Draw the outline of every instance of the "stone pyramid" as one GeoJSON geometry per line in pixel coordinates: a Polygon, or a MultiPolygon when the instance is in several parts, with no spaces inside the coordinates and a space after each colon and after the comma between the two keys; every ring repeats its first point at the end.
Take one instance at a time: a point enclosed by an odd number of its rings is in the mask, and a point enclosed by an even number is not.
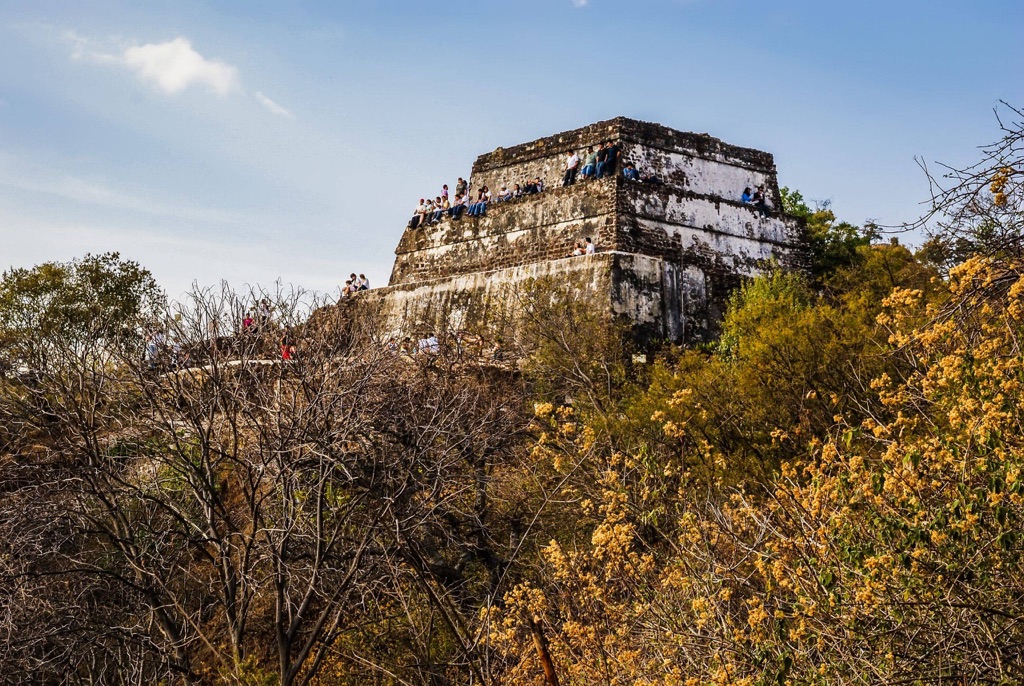
{"type": "Polygon", "coordinates": [[[660,125],[621,117],[482,155],[475,162],[469,182],[473,192],[485,184],[494,192],[540,176],[547,188],[541,193],[490,205],[485,216],[450,219],[402,233],[388,287],[360,293],[355,298],[373,306],[391,331],[408,333],[458,329],[485,322],[502,300],[529,279],[548,278],[585,284],[594,305],[631,324],[638,340],[700,341],[714,333],[731,290],[772,263],[797,270],[807,267],[806,231],[799,220],[783,215],[774,161],[769,153],[730,145],[706,134],[683,133],[660,125]],[[568,187],[561,187],[565,156],[573,149],[583,157],[587,147],[613,140],[621,151],[615,174],[600,180],[578,180],[568,187]],[[745,187],[764,186],[770,210],[766,216],[740,198],[745,187]],[[599,251],[591,256],[572,256],[574,243],[589,236],[599,251]],[[626,180],[620,172],[627,161],[656,183],[626,180]]]}

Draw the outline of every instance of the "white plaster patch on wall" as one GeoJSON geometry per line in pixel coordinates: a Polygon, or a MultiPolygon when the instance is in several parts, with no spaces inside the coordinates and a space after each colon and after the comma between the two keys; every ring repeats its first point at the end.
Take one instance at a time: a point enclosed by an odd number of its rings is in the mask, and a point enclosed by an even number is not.
{"type": "Polygon", "coordinates": [[[761,218],[752,207],[738,206],[721,203],[717,205],[711,201],[698,199],[686,199],[670,194],[667,203],[655,194],[644,194],[636,197],[631,204],[631,210],[640,215],[663,217],[668,224],[676,224],[702,229],[710,227],[711,231],[790,245],[798,243],[797,224],[774,217],[761,218]]]}
{"type": "Polygon", "coordinates": [[[638,145],[630,144],[624,154],[624,158],[632,162],[643,173],[656,175],[663,179],[670,179],[685,173],[687,183],[685,188],[694,193],[710,195],[739,201],[744,188],[749,186],[753,189],[762,184],[771,185],[771,180],[767,174],[751,169],[736,165],[638,145]]]}
{"type": "Polygon", "coordinates": [[[661,230],[672,236],[678,236],[683,252],[694,247],[706,253],[710,257],[714,257],[732,265],[736,272],[744,276],[754,276],[757,272],[756,264],[775,258],[785,262],[786,253],[771,244],[744,237],[706,232],[706,231],[649,220],[640,220],[641,226],[655,230],[661,230]]]}

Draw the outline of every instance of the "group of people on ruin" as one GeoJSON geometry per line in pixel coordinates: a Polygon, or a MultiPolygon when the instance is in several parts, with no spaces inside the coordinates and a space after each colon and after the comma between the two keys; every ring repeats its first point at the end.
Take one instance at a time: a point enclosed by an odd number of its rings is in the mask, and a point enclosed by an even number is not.
{"type": "Polygon", "coordinates": [[[573,251],[570,256],[578,256],[596,254],[596,247],[591,238],[586,236],[583,240],[579,240],[575,242],[573,251]]]}
{"type": "Polygon", "coordinates": [[[256,302],[254,308],[247,311],[245,316],[242,321],[242,333],[252,333],[263,329],[271,323],[272,307],[269,299],[263,298],[256,302]]]}
{"type": "Polygon", "coordinates": [[[450,200],[448,185],[444,183],[441,193],[432,200],[421,198],[408,225],[409,230],[438,223],[446,217],[457,219],[464,215],[477,217],[484,216],[489,205],[539,193],[544,190],[544,181],[539,177],[529,179],[523,184],[516,184],[512,187],[503,186],[496,194],[486,185],[480,186],[474,199],[466,181],[460,177],[456,183],[454,200],[450,200]]]}
{"type": "Polygon", "coordinates": [[[585,180],[592,179],[600,179],[606,176],[615,176],[620,154],[620,149],[617,143],[607,141],[597,146],[589,146],[582,159],[574,149],[568,153],[565,161],[562,185],[564,187],[569,186],[576,182],[578,176],[585,180]]]}
{"type": "Polygon", "coordinates": [[[157,328],[146,333],[143,350],[144,363],[150,372],[160,373],[188,368],[198,359],[204,356],[198,353],[205,347],[207,353],[232,351],[253,341],[264,340],[271,344],[279,328],[273,319],[273,307],[269,299],[263,298],[255,301],[240,319],[235,318],[227,328],[220,316],[211,314],[205,324],[205,340],[201,344],[184,342],[179,338],[183,333],[172,327],[170,331],[157,328]]]}
{"type": "MultiPolygon", "coordinates": [[[[459,219],[464,215],[475,217],[485,216],[489,205],[540,193],[545,190],[544,180],[538,176],[521,184],[517,183],[510,187],[504,185],[496,192],[484,185],[477,189],[475,198],[466,180],[460,177],[455,186],[453,199],[449,199],[449,187],[444,183],[440,194],[433,199],[421,198],[414,211],[407,228],[411,230],[441,222],[444,218],[459,219]]],[[[621,161],[621,150],[617,142],[607,141],[595,146],[589,146],[582,157],[576,150],[568,152],[564,163],[562,182],[563,187],[571,186],[578,180],[595,180],[616,175],[621,161]]],[[[632,162],[626,162],[622,167],[621,174],[625,180],[655,185],[659,185],[663,182],[656,175],[640,173],[632,162]]]]}
{"type": "Polygon", "coordinates": [[[147,369],[151,372],[156,372],[168,369],[175,370],[186,366],[190,356],[187,350],[176,341],[170,341],[164,330],[156,329],[146,335],[144,351],[144,361],[147,369]]]}
{"type": "Polygon", "coordinates": [[[361,273],[358,276],[353,272],[346,281],[344,286],[341,291],[341,298],[349,297],[360,291],[369,290],[369,281],[365,275],[361,273]]]}

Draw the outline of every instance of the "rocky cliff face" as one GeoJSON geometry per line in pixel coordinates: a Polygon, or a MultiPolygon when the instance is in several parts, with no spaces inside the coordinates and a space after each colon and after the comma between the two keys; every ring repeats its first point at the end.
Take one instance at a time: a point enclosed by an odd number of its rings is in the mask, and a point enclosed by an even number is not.
{"type": "Polygon", "coordinates": [[[472,190],[487,185],[493,191],[540,176],[548,187],[544,192],[489,206],[485,217],[448,219],[434,225],[405,231],[399,243],[389,287],[359,294],[358,299],[372,302],[395,332],[428,328],[459,329],[508,309],[508,296],[529,279],[548,277],[586,284],[595,304],[632,324],[639,338],[694,342],[713,334],[730,291],[774,260],[786,268],[804,269],[807,255],[804,229],[796,219],[782,215],[774,161],[769,153],[732,146],[705,134],[682,133],[659,125],[618,118],[510,148],[500,148],[477,159],[469,182],[472,190]],[[614,176],[561,188],[564,159],[571,149],[584,156],[587,147],[612,140],[622,150],[614,176]],[[767,217],[739,199],[744,188],[763,186],[771,209],[767,217]],[[639,183],[622,178],[621,168],[631,161],[643,175],[657,177],[659,183],[639,183]],[[590,236],[598,249],[598,255],[571,257],[574,242],[590,236]]]}

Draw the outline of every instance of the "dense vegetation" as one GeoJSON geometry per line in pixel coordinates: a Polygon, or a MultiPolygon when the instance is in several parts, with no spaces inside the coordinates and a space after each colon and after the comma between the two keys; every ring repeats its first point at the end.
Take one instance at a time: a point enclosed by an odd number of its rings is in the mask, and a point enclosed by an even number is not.
{"type": "Polygon", "coordinates": [[[277,298],[278,325],[295,324],[298,358],[292,365],[261,365],[280,333],[268,325],[223,347],[209,343],[209,321],[235,322],[255,296],[200,291],[170,316],[145,270],[112,255],[6,273],[0,281],[0,334],[9,368],[0,382],[0,609],[0,679],[11,683],[458,684],[642,684],[1015,683],[1024,678],[1024,430],[1024,264],[1021,260],[1021,125],[936,193],[933,238],[917,253],[785,191],[786,210],[806,218],[813,255],[811,274],[771,272],[744,285],[731,299],[718,341],[696,349],[665,349],[648,364],[633,364],[614,325],[595,315],[568,290],[538,283],[519,303],[527,314],[522,368],[482,363],[472,343],[447,341],[436,355],[401,356],[376,343],[370,320],[342,332],[323,314],[306,327],[301,297],[277,298]],[[191,369],[176,371],[142,355],[139,332],[163,326],[189,352],[191,369]]]}

